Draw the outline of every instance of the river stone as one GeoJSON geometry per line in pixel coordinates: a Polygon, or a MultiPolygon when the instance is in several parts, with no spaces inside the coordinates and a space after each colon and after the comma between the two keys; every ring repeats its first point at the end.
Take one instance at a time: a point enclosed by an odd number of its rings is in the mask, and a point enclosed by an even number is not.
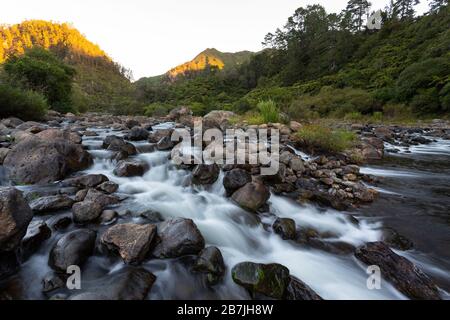
{"type": "Polygon", "coordinates": [[[20,249],[21,255],[21,259],[25,260],[38,251],[40,247],[46,240],[50,238],[52,233],[45,221],[41,220],[33,220],[29,225],[26,234],[22,240],[20,249]]]}
{"type": "Polygon", "coordinates": [[[25,122],[20,119],[15,117],[11,117],[1,120],[1,123],[7,127],[11,128],[15,128],[20,125],[24,123],[25,122]]]}
{"type": "Polygon", "coordinates": [[[49,266],[55,270],[61,272],[66,272],[68,267],[72,265],[76,265],[81,267],[83,263],[87,260],[94,250],[96,238],[96,232],[88,229],[79,229],[81,230],[76,230],[64,235],[63,237],[59,239],[52,249],[49,256],[49,266]]]}
{"type": "Polygon", "coordinates": [[[118,252],[126,264],[140,264],[146,257],[156,233],[156,226],[150,224],[142,225],[127,223],[129,224],[119,224],[109,228],[102,236],[101,241],[110,251],[118,251],[118,252]]]}
{"type": "Polygon", "coordinates": [[[193,269],[194,271],[206,274],[206,279],[209,285],[214,285],[221,281],[224,275],[225,271],[225,266],[222,254],[218,248],[212,246],[206,248],[201,251],[194,265],[193,269]]]}
{"type": "Polygon", "coordinates": [[[106,181],[98,186],[97,189],[107,193],[111,194],[117,191],[119,187],[120,186],[116,183],[111,181],[106,181]]]}
{"type": "Polygon", "coordinates": [[[44,140],[51,141],[59,139],[62,140],[67,140],[73,143],[77,144],[81,144],[82,140],[81,136],[77,133],[72,131],[67,130],[55,129],[47,129],[36,134],[36,136],[44,140]]]}
{"type": "Polygon", "coordinates": [[[57,273],[53,271],[51,271],[46,274],[42,280],[42,292],[44,293],[48,293],[55,290],[63,288],[66,286],[66,283],[62,277],[57,273]]]}
{"type": "Polygon", "coordinates": [[[148,139],[149,133],[148,131],[143,128],[139,126],[136,126],[131,129],[131,130],[126,136],[127,139],[133,141],[139,141],[148,139]]]}
{"type": "Polygon", "coordinates": [[[153,255],[160,258],[174,258],[186,255],[197,254],[205,247],[205,241],[197,227],[191,219],[177,218],[173,219],[170,219],[163,222],[158,226],[158,235],[161,241],[155,248],[153,252],[153,255]]]}
{"type": "Polygon", "coordinates": [[[267,202],[270,197],[270,192],[268,188],[264,184],[256,182],[248,183],[243,187],[234,192],[231,198],[240,206],[245,209],[255,212],[263,206],[267,202]]]}
{"type": "Polygon", "coordinates": [[[107,136],[104,141],[103,144],[103,148],[109,150],[109,151],[122,152],[126,154],[127,156],[136,155],[137,151],[134,145],[128,142],[124,141],[124,139],[123,138],[112,135],[113,136],[107,136]]]}
{"type": "Polygon", "coordinates": [[[431,279],[420,269],[407,259],[396,254],[383,242],[372,242],[358,248],[355,252],[356,258],[368,265],[376,265],[380,267],[382,275],[396,287],[401,292],[412,299],[441,300],[438,289],[431,279]]]}
{"type": "Polygon", "coordinates": [[[120,200],[117,196],[113,195],[106,194],[102,192],[95,189],[89,189],[83,201],[88,202],[94,202],[99,204],[103,207],[116,204],[120,202],[120,200]]]}
{"type": "Polygon", "coordinates": [[[128,129],[132,129],[134,127],[140,126],[140,123],[136,120],[132,119],[128,119],[125,123],[125,125],[128,129]]]}
{"type": "Polygon", "coordinates": [[[17,184],[42,184],[60,180],[69,174],[73,172],[85,169],[93,162],[92,156],[79,145],[66,140],[59,139],[51,141],[44,140],[36,137],[31,137],[22,141],[13,147],[4,160],[4,166],[8,173],[10,179],[17,184]]]}
{"type": "Polygon", "coordinates": [[[210,164],[212,165],[204,164],[200,164],[195,167],[192,173],[192,180],[193,184],[198,185],[204,185],[213,184],[218,178],[220,173],[220,169],[217,164],[210,164]]]}
{"type": "Polygon", "coordinates": [[[44,213],[61,210],[71,208],[74,202],[71,198],[65,195],[57,195],[53,196],[39,198],[30,202],[30,206],[34,213],[44,213]]]}
{"type": "Polygon", "coordinates": [[[383,241],[393,248],[404,251],[412,249],[414,246],[412,242],[408,239],[393,229],[388,227],[385,227],[383,231],[383,241]]]}
{"type": "Polygon", "coordinates": [[[124,267],[125,268],[99,279],[93,283],[87,284],[87,292],[77,294],[70,297],[69,300],[144,300],[150,291],[156,279],[155,275],[145,269],[131,266],[124,267]]]}
{"type": "Polygon", "coordinates": [[[171,149],[175,146],[175,142],[171,140],[171,136],[165,136],[158,141],[157,145],[157,149],[161,151],[166,151],[171,149]]]}
{"type": "Polygon", "coordinates": [[[206,114],[203,118],[203,125],[204,129],[217,128],[222,130],[226,129],[226,128],[229,124],[230,119],[236,116],[236,114],[230,111],[220,110],[214,110],[206,114]]]}
{"type": "Polygon", "coordinates": [[[322,298],[307,285],[299,279],[293,276],[290,276],[290,280],[289,284],[286,289],[286,297],[284,297],[288,300],[322,300],[322,298]]]}
{"type": "Polygon", "coordinates": [[[101,215],[100,218],[100,223],[103,225],[107,225],[111,224],[116,221],[118,214],[116,211],[112,210],[104,210],[101,215]]]}
{"type": "Polygon", "coordinates": [[[258,294],[262,294],[268,297],[276,299],[282,299],[290,280],[289,275],[289,269],[279,264],[263,264],[248,262],[243,262],[234,266],[231,272],[234,282],[249,290],[252,295],[258,294]]]}
{"type": "Polygon", "coordinates": [[[273,230],[283,238],[281,239],[287,240],[291,240],[296,238],[296,225],[294,220],[289,218],[277,218],[275,222],[273,224],[273,230]]]}
{"type": "Polygon", "coordinates": [[[89,175],[85,175],[68,179],[65,180],[61,183],[65,186],[70,186],[79,188],[83,189],[88,188],[93,188],[103,183],[108,181],[108,179],[105,175],[101,174],[87,174],[89,175]]]}
{"type": "Polygon", "coordinates": [[[136,160],[121,160],[116,166],[113,172],[116,176],[123,177],[127,177],[142,176],[148,169],[148,164],[144,162],[136,160]]]}
{"type": "Polygon", "coordinates": [[[149,136],[148,141],[151,143],[158,143],[162,138],[166,137],[170,137],[173,131],[173,129],[160,129],[162,130],[157,130],[150,133],[149,136]]]}
{"type": "Polygon", "coordinates": [[[32,219],[33,215],[32,211],[23,196],[22,192],[12,187],[0,187],[0,251],[11,251],[15,250],[26,233],[28,225],[32,219]]]}
{"type": "Polygon", "coordinates": [[[79,202],[74,204],[72,208],[73,221],[78,224],[85,224],[94,221],[99,218],[103,211],[103,207],[100,203],[91,201],[85,201],[79,202]]]}
{"type": "Polygon", "coordinates": [[[0,165],[2,165],[4,161],[4,160],[9,152],[11,150],[7,148],[0,148],[0,165]]]}
{"type": "Polygon", "coordinates": [[[242,169],[233,169],[233,170],[226,172],[223,180],[223,184],[227,193],[228,196],[231,196],[235,191],[244,186],[248,183],[250,183],[252,180],[251,174],[247,171],[242,169]]]}

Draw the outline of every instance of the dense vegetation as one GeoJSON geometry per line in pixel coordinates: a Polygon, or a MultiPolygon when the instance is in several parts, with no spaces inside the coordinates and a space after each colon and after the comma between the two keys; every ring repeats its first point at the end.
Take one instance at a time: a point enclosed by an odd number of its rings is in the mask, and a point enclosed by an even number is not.
{"type": "Polygon", "coordinates": [[[414,1],[399,0],[392,2],[382,13],[382,29],[370,31],[365,25],[365,17],[370,7],[367,1],[351,0],[341,14],[328,14],[322,6],[314,5],[297,9],[283,28],[267,35],[264,40],[265,50],[252,56],[250,60],[231,72],[222,72],[214,68],[208,68],[167,83],[163,78],[143,79],[136,84],[137,97],[140,103],[147,105],[147,114],[156,110],[159,115],[176,105],[191,105],[196,113],[203,114],[214,109],[225,109],[243,113],[256,110],[259,101],[272,99],[283,111],[294,118],[334,117],[356,119],[371,115],[378,117],[397,117],[426,116],[448,114],[450,107],[450,28],[450,10],[447,1],[431,1],[431,11],[422,17],[414,17],[414,1]]]}

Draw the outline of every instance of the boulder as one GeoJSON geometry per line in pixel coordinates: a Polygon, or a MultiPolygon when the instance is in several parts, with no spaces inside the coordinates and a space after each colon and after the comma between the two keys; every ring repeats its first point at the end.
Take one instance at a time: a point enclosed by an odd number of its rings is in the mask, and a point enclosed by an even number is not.
{"type": "Polygon", "coordinates": [[[233,281],[250,291],[253,297],[256,294],[261,294],[268,297],[276,299],[283,299],[287,287],[290,281],[289,269],[279,264],[263,264],[248,262],[243,262],[234,266],[231,272],[233,281]]]}
{"type": "Polygon", "coordinates": [[[72,265],[82,266],[92,253],[95,247],[96,235],[95,231],[84,229],[79,229],[66,234],[61,238],[57,242],[52,249],[49,256],[49,266],[53,268],[54,270],[65,273],[68,267],[72,265]]]}
{"type": "Polygon", "coordinates": [[[287,240],[291,240],[296,238],[296,225],[294,220],[293,219],[285,218],[277,218],[272,227],[274,231],[282,237],[282,239],[287,240]]]}
{"type": "Polygon", "coordinates": [[[236,116],[236,114],[230,111],[219,110],[215,110],[208,113],[208,114],[203,117],[203,128],[205,129],[216,128],[223,130],[227,128],[229,124],[230,119],[236,116]]]}
{"type": "Polygon", "coordinates": [[[192,183],[196,185],[204,185],[213,184],[218,178],[220,173],[220,169],[217,164],[210,164],[212,165],[204,164],[198,164],[194,169],[192,173],[192,183]]]}
{"type": "Polygon", "coordinates": [[[117,196],[106,194],[102,192],[95,189],[89,189],[86,195],[83,200],[83,201],[88,202],[94,202],[99,204],[103,207],[105,207],[116,204],[120,202],[120,200],[117,196]]]}
{"type": "Polygon", "coordinates": [[[286,294],[285,299],[288,300],[300,300],[304,301],[315,300],[322,300],[322,298],[307,285],[299,279],[293,276],[290,276],[290,280],[289,284],[286,289],[286,294]]]}
{"type": "Polygon", "coordinates": [[[245,209],[255,212],[263,206],[264,206],[270,197],[270,192],[268,188],[264,184],[257,182],[248,183],[243,187],[234,192],[231,198],[240,206],[245,209]]]}
{"type": "Polygon", "coordinates": [[[148,164],[142,161],[136,160],[132,159],[134,160],[123,160],[118,163],[115,168],[113,172],[116,176],[123,177],[127,177],[142,176],[149,168],[148,164]]]}
{"type": "Polygon", "coordinates": [[[97,189],[106,193],[110,194],[114,193],[118,190],[119,186],[118,184],[111,181],[106,181],[98,186],[97,189]]]}
{"type": "Polygon", "coordinates": [[[139,264],[146,258],[152,242],[156,233],[156,226],[151,224],[143,225],[129,223],[125,224],[119,224],[109,228],[102,236],[101,241],[109,250],[119,253],[126,264],[139,264]]]}
{"type": "Polygon", "coordinates": [[[42,280],[42,292],[44,293],[48,293],[55,290],[63,288],[66,286],[66,282],[64,280],[61,276],[61,275],[53,271],[51,271],[46,274],[42,280]]]}
{"type": "Polygon", "coordinates": [[[152,132],[149,134],[148,141],[151,143],[158,143],[161,139],[165,137],[169,137],[170,138],[173,131],[173,129],[161,129],[152,132]]]}
{"type": "Polygon", "coordinates": [[[45,221],[39,220],[33,220],[29,225],[26,234],[22,240],[20,249],[21,255],[21,259],[25,260],[38,251],[41,246],[46,240],[50,238],[52,233],[45,221]]]}
{"type": "Polygon", "coordinates": [[[128,140],[135,141],[147,140],[149,136],[149,132],[145,129],[139,126],[134,126],[126,136],[127,141],[128,140]]]}
{"type": "Polygon", "coordinates": [[[36,137],[38,137],[42,139],[47,141],[62,140],[66,140],[76,144],[81,144],[82,140],[81,136],[77,133],[72,131],[67,130],[55,129],[47,129],[36,134],[36,137]]]}
{"type": "Polygon", "coordinates": [[[104,210],[101,215],[100,218],[100,223],[103,225],[108,225],[114,223],[117,219],[118,214],[116,211],[112,210],[104,210]]]}
{"type": "Polygon", "coordinates": [[[233,169],[233,170],[226,172],[223,180],[223,184],[227,193],[227,196],[231,196],[235,191],[244,186],[252,181],[252,179],[251,175],[248,171],[240,169],[233,169]]]}
{"type": "Polygon", "coordinates": [[[182,106],[171,110],[168,116],[169,119],[173,121],[177,121],[181,119],[182,118],[192,116],[192,112],[188,107],[182,106]]]}
{"type": "Polygon", "coordinates": [[[80,188],[80,189],[93,188],[103,183],[108,181],[108,179],[105,175],[101,174],[87,174],[89,175],[85,175],[68,179],[64,180],[62,183],[63,186],[68,186],[80,188]]]}
{"type": "Polygon", "coordinates": [[[203,237],[197,227],[191,219],[175,218],[162,222],[158,227],[158,235],[161,241],[157,245],[153,251],[153,255],[160,258],[174,258],[186,255],[197,254],[204,248],[205,242],[203,237]]]}
{"type": "Polygon", "coordinates": [[[134,145],[128,142],[124,141],[124,139],[123,138],[112,135],[106,137],[103,142],[103,148],[112,151],[116,152],[123,153],[128,156],[136,155],[137,151],[134,145]]]}
{"type": "Polygon", "coordinates": [[[125,126],[129,129],[131,129],[135,127],[140,126],[140,123],[136,120],[132,119],[128,119],[125,123],[125,126]]]}
{"type": "Polygon", "coordinates": [[[162,138],[157,142],[157,146],[156,146],[159,151],[166,151],[171,149],[175,146],[175,142],[171,140],[171,136],[166,136],[162,138]]]}
{"type": "Polygon", "coordinates": [[[4,160],[9,152],[11,150],[7,148],[0,148],[0,165],[2,165],[4,161],[4,160]]]}
{"type": "Polygon", "coordinates": [[[14,117],[10,117],[2,120],[1,121],[2,124],[9,128],[15,128],[20,125],[24,123],[22,120],[14,117]]]}
{"type": "Polygon", "coordinates": [[[5,158],[4,165],[12,181],[18,184],[28,184],[47,183],[60,180],[69,174],[73,172],[85,169],[93,162],[92,158],[90,154],[84,150],[82,146],[65,140],[60,140],[48,141],[34,137],[30,137],[15,145],[5,158]]]}
{"type": "Polygon", "coordinates": [[[29,224],[32,219],[33,215],[32,211],[23,196],[22,192],[12,187],[0,187],[0,251],[14,251],[18,246],[25,235],[29,224]]]}
{"type": "Polygon", "coordinates": [[[39,198],[30,202],[30,206],[34,213],[46,213],[66,209],[71,208],[74,202],[71,198],[65,195],[54,195],[56,196],[51,196],[39,198]]]}
{"type": "Polygon", "coordinates": [[[92,222],[99,218],[103,211],[103,207],[100,203],[92,201],[85,201],[79,202],[74,204],[72,208],[73,221],[78,224],[84,224],[92,222]]]}
{"type": "Polygon", "coordinates": [[[196,272],[202,273],[206,275],[206,280],[209,285],[214,285],[220,282],[224,275],[225,271],[225,266],[224,262],[223,257],[220,251],[217,247],[207,247],[201,251],[198,257],[195,262],[193,269],[196,272]]]}
{"type": "Polygon", "coordinates": [[[439,294],[438,289],[431,279],[420,270],[417,266],[405,258],[396,254],[383,242],[372,242],[358,248],[355,252],[355,257],[367,265],[376,265],[380,268],[382,276],[397,288],[400,292],[413,299],[437,300],[441,298],[439,294]]]}

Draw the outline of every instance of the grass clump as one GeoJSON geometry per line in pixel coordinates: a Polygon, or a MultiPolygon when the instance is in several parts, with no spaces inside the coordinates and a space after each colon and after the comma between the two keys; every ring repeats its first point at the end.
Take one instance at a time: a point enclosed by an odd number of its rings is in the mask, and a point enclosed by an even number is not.
{"type": "Polygon", "coordinates": [[[357,139],[356,134],[350,131],[339,129],[334,130],[328,127],[322,125],[316,124],[304,126],[297,134],[303,140],[305,144],[315,149],[318,149],[327,152],[341,152],[348,149],[352,148],[354,146],[357,139]]]}
{"type": "Polygon", "coordinates": [[[276,104],[273,100],[265,100],[267,101],[262,101],[258,103],[257,108],[262,118],[264,123],[275,123],[279,122],[280,118],[280,112],[276,104]]]}

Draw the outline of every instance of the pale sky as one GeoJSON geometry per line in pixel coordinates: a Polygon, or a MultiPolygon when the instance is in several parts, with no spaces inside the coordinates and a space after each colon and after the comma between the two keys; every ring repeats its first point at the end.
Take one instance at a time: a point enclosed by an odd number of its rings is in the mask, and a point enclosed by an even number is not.
{"type": "MultiPolygon", "coordinates": [[[[0,13],[0,23],[14,24],[29,19],[40,19],[58,22],[70,22],[91,41],[96,43],[116,61],[133,71],[135,80],[145,76],[151,76],[161,74],[173,67],[189,60],[205,49],[213,47],[223,52],[232,52],[244,50],[257,51],[262,49],[261,43],[265,35],[284,25],[288,17],[293,14],[296,8],[320,2],[329,12],[338,12],[346,6],[347,0],[188,0],[31,0],[15,0],[13,1],[2,1],[0,13]]],[[[371,0],[374,9],[384,8],[388,0],[371,0]]],[[[428,4],[423,0],[417,9],[423,13],[428,4]]]]}

